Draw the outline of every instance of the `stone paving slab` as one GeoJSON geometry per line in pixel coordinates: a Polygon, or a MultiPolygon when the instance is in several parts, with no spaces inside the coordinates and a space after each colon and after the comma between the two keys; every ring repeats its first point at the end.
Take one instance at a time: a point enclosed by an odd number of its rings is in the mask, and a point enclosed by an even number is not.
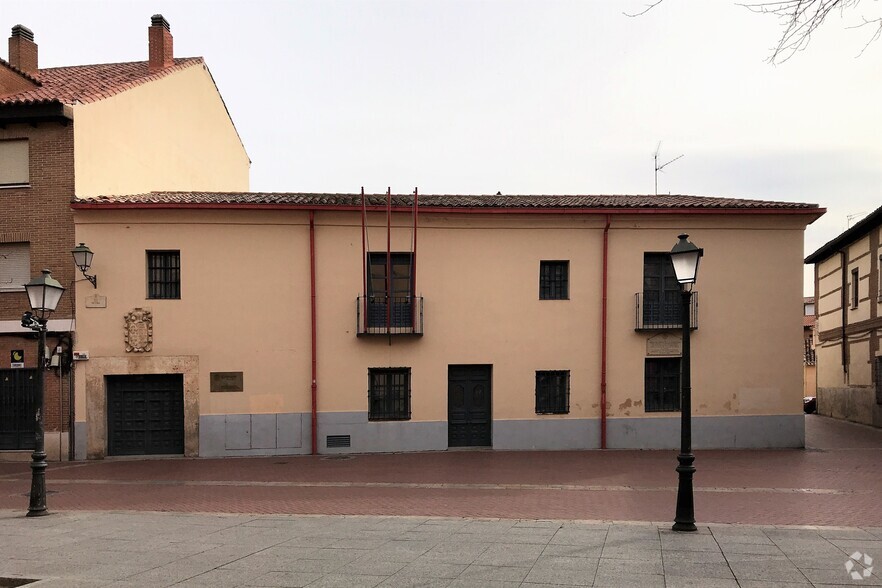
{"type": "Polygon", "coordinates": [[[882,586],[882,528],[874,528],[707,525],[692,534],[672,533],[670,524],[559,520],[471,519],[412,517],[273,515],[214,515],[132,512],[67,512],[29,520],[18,511],[0,511],[0,587],[10,579],[33,579],[35,588],[70,586],[132,587],[137,586],[248,587],[275,586],[348,587],[553,586],[721,587],[882,586]]]}

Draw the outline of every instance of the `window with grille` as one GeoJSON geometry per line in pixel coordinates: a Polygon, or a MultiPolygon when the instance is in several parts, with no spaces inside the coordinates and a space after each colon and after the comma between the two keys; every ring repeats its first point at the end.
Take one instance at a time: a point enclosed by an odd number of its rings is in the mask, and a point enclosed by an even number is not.
{"type": "Polygon", "coordinates": [[[537,414],[567,414],[569,410],[570,378],[570,372],[566,369],[556,371],[536,371],[536,406],[535,410],[537,414]]]}
{"type": "Polygon", "coordinates": [[[540,262],[540,282],[539,286],[540,294],[540,300],[565,300],[569,298],[568,287],[569,260],[540,261],[540,262]]]}
{"type": "Polygon", "coordinates": [[[369,420],[407,420],[411,419],[410,396],[410,388],[411,372],[410,368],[369,368],[369,420]]]}
{"type": "Polygon", "coordinates": [[[148,299],[180,299],[180,251],[147,251],[147,263],[148,299]]]}
{"type": "Polygon", "coordinates": [[[0,141],[0,186],[8,187],[17,186],[27,186],[29,183],[29,147],[27,139],[19,139],[0,141]]]}
{"type": "Polygon", "coordinates": [[[680,358],[645,358],[645,412],[667,412],[680,410],[680,358]]]}
{"type": "Polygon", "coordinates": [[[26,243],[0,243],[0,292],[9,291],[24,291],[24,285],[30,281],[30,245],[26,243]]]}

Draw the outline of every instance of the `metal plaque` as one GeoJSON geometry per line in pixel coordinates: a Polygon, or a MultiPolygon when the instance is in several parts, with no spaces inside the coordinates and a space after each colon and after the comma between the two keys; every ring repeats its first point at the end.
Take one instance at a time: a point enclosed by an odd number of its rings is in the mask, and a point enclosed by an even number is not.
{"type": "Polygon", "coordinates": [[[210,392],[241,392],[244,390],[243,379],[243,372],[210,372],[210,392]]]}
{"type": "Polygon", "coordinates": [[[663,333],[651,337],[647,339],[646,348],[646,355],[650,357],[657,356],[681,356],[682,352],[682,335],[663,333]]]}

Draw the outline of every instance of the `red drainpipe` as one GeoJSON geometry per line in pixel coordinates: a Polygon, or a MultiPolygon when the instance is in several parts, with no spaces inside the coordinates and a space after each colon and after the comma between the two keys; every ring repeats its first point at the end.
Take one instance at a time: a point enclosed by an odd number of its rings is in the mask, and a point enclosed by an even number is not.
{"type": "Polygon", "coordinates": [[[602,330],[601,353],[601,380],[600,384],[601,392],[601,449],[607,449],[607,412],[606,408],[607,402],[607,319],[608,309],[607,302],[608,280],[608,239],[611,220],[611,216],[607,213],[603,236],[602,285],[602,330]]]}
{"type": "Polygon", "coordinates": [[[311,449],[312,455],[317,455],[317,340],[316,317],[316,281],[315,248],[315,211],[309,210],[310,260],[311,304],[311,351],[312,355],[311,364],[311,398],[312,402],[311,417],[311,449]]]}

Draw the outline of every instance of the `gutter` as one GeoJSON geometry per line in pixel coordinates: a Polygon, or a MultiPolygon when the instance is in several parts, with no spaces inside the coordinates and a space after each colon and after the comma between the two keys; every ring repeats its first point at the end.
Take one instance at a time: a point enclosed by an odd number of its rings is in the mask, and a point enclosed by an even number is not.
{"type": "Polygon", "coordinates": [[[311,210],[309,214],[310,258],[311,315],[311,455],[317,455],[317,339],[316,292],[315,236],[315,212],[311,210]]]}
{"type": "Polygon", "coordinates": [[[607,446],[607,364],[607,344],[608,290],[608,240],[611,221],[611,215],[607,213],[603,236],[602,269],[602,314],[601,349],[601,378],[600,385],[601,431],[600,448],[606,450],[607,446]]]}

